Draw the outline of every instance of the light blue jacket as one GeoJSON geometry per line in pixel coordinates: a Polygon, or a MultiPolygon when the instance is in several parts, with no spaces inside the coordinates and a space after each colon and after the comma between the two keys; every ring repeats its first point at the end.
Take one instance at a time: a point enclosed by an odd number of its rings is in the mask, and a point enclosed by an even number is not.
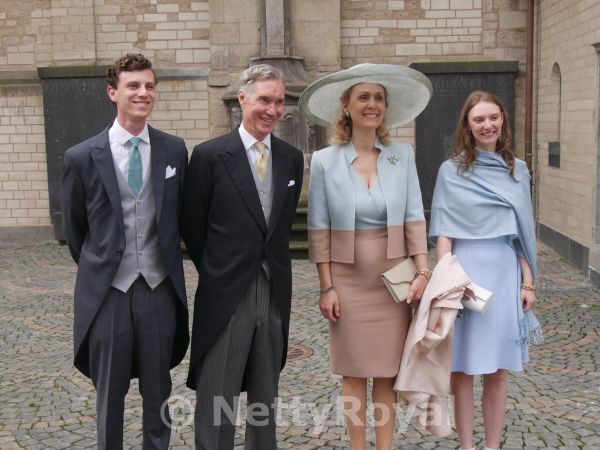
{"type": "MultiPolygon", "coordinates": [[[[325,262],[332,261],[350,263],[354,262],[355,200],[353,180],[350,171],[352,162],[358,155],[352,143],[328,147],[312,154],[308,211],[309,255],[312,262],[325,262]]],[[[375,146],[381,150],[377,162],[378,176],[386,203],[387,211],[388,244],[387,257],[392,258],[428,252],[421,194],[412,147],[407,144],[391,143],[386,147],[377,142],[375,146]]]]}

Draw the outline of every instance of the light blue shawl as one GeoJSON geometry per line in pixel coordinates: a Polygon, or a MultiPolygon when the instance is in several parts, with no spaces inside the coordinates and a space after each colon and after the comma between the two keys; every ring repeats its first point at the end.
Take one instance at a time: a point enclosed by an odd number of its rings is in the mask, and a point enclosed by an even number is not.
{"type": "MultiPolygon", "coordinates": [[[[434,240],[439,236],[463,239],[486,239],[509,235],[511,244],[519,256],[525,257],[531,268],[534,280],[537,275],[537,256],[535,226],[530,193],[530,177],[527,165],[521,160],[515,159],[514,179],[509,175],[510,169],[499,154],[477,150],[477,158],[473,166],[465,172],[458,171],[458,160],[448,160],[443,163],[439,170],[432,203],[429,235],[434,240]]],[[[540,326],[532,311],[520,316],[521,341],[539,345],[543,340],[540,326]]]]}
{"type": "Polygon", "coordinates": [[[526,164],[520,160],[515,161],[514,179],[509,176],[509,168],[499,154],[477,150],[477,159],[472,167],[464,173],[458,171],[458,160],[448,160],[443,163],[439,170],[432,203],[429,236],[434,239],[440,236],[465,239],[487,239],[506,235],[510,237],[511,244],[519,256],[525,257],[531,268],[535,280],[537,274],[535,226],[530,194],[530,177],[526,164]]]}

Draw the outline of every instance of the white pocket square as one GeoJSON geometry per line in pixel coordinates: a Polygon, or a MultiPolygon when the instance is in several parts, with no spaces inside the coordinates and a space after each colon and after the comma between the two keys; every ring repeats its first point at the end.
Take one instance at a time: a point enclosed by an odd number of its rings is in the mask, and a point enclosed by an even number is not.
{"type": "Polygon", "coordinates": [[[293,180],[289,180],[288,185],[288,187],[294,186],[295,184],[295,180],[291,179],[293,180]]]}
{"type": "Polygon", "coordinates": [[[166,170],[165,179],[168,179],[172,177],[176,174],[176,168],[172,168],[170,165],[166,167],[166,170]]]}

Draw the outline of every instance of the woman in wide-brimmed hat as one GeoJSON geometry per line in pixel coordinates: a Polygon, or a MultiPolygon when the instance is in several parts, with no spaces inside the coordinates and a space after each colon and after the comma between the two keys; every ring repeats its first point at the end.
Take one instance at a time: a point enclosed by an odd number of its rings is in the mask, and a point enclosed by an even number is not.
{"type": "Polygon", "coordinates": [[[432,92],[431,82],[420,72],[399,65],[361,64],[325,77],[310,85],[300,98],[300,108],[312,122],[332,128],[334,146],[312,153],[308,220],[310,260],[317,264],[321,288],[320,307],[323,316],[329,320],[331,371],[342,376],[342,391],[352,449],[364,449],[368,377],[373,379],[372,395],[378,449],[391,449],[395,418],[394,409],[396,395],[393,388],[411,315],[409,303],[420,299],[428,280],[426,228],[413,150],[410,145],[391,143],[387,129],[409,123],[426,107],[432,92]],[[381,280],[381,274],[409,256],[414,257],[418,271],[411,285],[407,302],[395,303],[381,280]]]}

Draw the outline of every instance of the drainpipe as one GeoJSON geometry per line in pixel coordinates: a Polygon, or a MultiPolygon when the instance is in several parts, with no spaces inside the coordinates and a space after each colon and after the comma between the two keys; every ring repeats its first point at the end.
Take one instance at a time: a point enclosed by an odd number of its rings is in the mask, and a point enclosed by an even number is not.
{"type": "Polygon", "coordinates": [[[528,0],[527,12],[526,41],[526,77],[525,100],[525,161],[531,173],[532,171],[532,124],[533,102],[533,73],[534,69],[533,60],[534,34],[534,0],[528,0]]]}

